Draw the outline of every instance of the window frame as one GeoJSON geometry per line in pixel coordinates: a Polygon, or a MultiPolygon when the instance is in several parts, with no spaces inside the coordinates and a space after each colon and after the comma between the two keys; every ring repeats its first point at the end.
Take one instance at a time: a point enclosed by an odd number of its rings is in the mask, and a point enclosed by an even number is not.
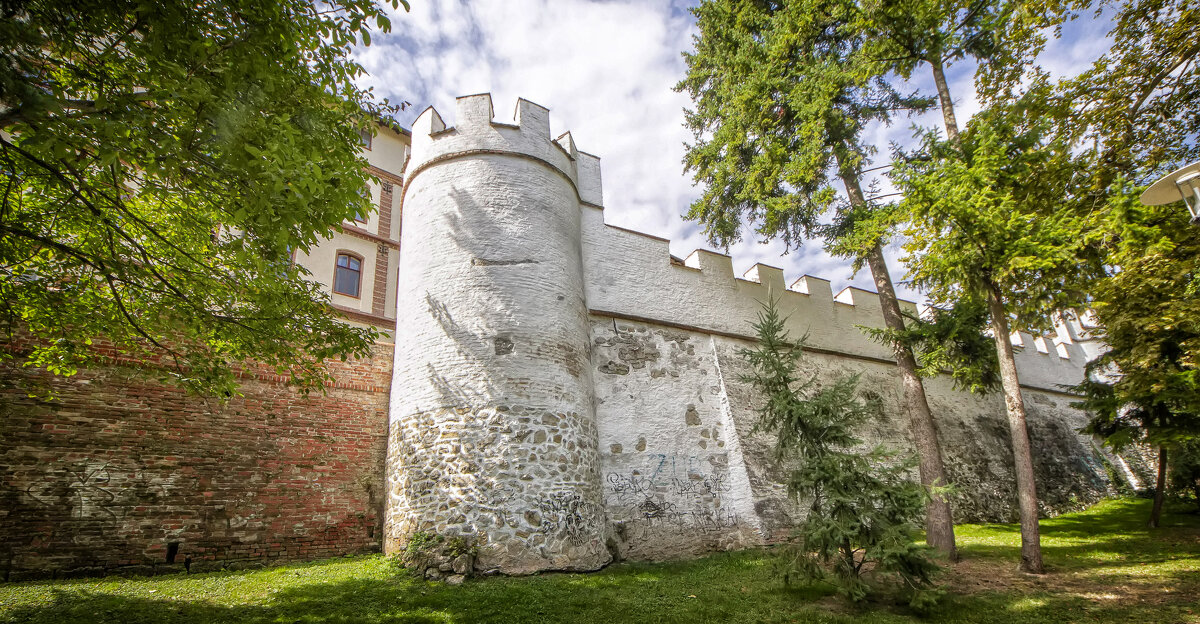
{"type": "MultiPolygon", "coordinates": [[[[365,227],[369,224],[370,215],[372,211],[369,207],[365,214],[364,213],[356,212],[352,218],[352,223],[356,224],[360,224],[365,227]]],[[[369,202],[372,198],[372,193],[371,186],[369,183],[365,190],[364,188],[366,197],[369,202]]],[[[382,195],[382,186],[380,186],[380,192],[382,195]]],[[[373,207],[375,202],[370,202],[373,207]]]]}
{"type": "Polygon", "coordinates": [[[356,299],[362,299],[362,286],[365,258],[359,254],[350,250],[340,249],[335,252],[335,258],[331,291],[335,294],[356,299]],[[343,255],[360,263],[357,272],[357,279],[356,290],[358,294],[351,294],[337,290],[339,269],[345,268],[349,271],[354,271],[349,266],[343,267],[339,264],[340,259],[343,255]]]}

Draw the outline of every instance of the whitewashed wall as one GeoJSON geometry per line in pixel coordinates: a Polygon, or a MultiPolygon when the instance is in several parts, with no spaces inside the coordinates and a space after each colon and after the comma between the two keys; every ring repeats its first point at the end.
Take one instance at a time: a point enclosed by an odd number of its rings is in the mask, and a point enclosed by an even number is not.
{"type": "MultiPolygon", "coordinates": [[[[865,443],[911,448],[899,402],[900,384],[890,352],[867,338],[858,327],[883,325],[877,295],[851,287],[834,296],[826,279],[804,276],[788,285],[781,270],[760,264],[738,279],[728,257],[699,249],[681,263],[671,261],[666,240],[604,224],[599,159],[578,150],[569,134],[550,140],[548,110],[521,99],[511,123],[495,122],[490,95],[459,98],[452,128],[432,108],[417,118],[406,176],[398,290],[395,369],[391,399],[385,551],[397,552],[416,531],[464,535],[482,545],[478,568],[520,573],[549,569],[593,569],[615,558],[668,559],[760,544],[785,536],[799,515],[783,484],[786,470],[773,459],[770,439],[754,434],[756,395],[741,379],[746,367],[738,351],[752,345],[751,324],[767,297],[777,298],[793,337],[806,335],[811,349],[802,366],[824,384],[842,375],[859,375],[861,389],[879,399],[881,411],[863,436],[865,443]]],[[[1020,335],[1019,369],[1027,396],[1043,512],[1054,513],[1093,501],[1111,490],[1105,454],[1076,430],[1086,421],[1059,387],[1082,379],[1085,335],[1067,328],[1052,340],[1020,335]]],[[[979,397],[956,391],[945,377],[927,380],[926,390],[939,427],[949,471],[960,492],[956,505],[958,520],[1009,520],[1017,513],[1004,405],[998,396],[979,397]]]]}

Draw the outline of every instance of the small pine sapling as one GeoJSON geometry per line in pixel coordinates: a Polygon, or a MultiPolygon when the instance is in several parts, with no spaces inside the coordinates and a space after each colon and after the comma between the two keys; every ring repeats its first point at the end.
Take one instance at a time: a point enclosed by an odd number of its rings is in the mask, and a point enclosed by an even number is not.
{"type": "Polygon", "coordinates": [[[914,541],[915,532],[923,518],[928,495],[919,483],[909,479],[916,460],[879,445],[864,451],[855,431],[878,411],[877,401],[865,399],[857,390],[858,376],[844,376],[822,386],[814,376],[803,380],[798,370],[803,340],[791,341],[774,301],[765,302],[753,326],[758,339],[757,347],[740,352],[751,370],[741,378],[759,392],[762,401],[756,430],[776,435],[775,457],[792,468],[787,480],[790,495],[801,504],[807,504],[807,516],[794,537],[795,557],[786,578],[810,582],[830,582],[849,600],[861,601],[873,591],[869,578],[878,581],[888,577],[898,580],[913,607],[929,607],[939,597],[930,580],[937,568],[929,548],[914,541]]]}

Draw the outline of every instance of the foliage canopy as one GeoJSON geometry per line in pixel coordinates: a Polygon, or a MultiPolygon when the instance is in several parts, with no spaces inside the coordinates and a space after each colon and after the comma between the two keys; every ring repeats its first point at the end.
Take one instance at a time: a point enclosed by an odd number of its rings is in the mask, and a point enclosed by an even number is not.
{"type": "Polygon", "coordinates": [[[322,358],[366,354],[376,333],[337,322],[326,298],[290,260],[295,250],[306,250],[347,218],[371,210],[364,192],[368,179],[359,141],[391,107],[354,83],[364,70],[348,56],[354,44],[369,43],[369,28],[389,29],[387,12],[373,0],[200,0],[86,0],[79,2],[15,0],[0,4],[0,166],[3,170],[0,218],[0,325],[28,356],[27,363],[67,376],[97,358],[95,340],[109,341],[121,355],[166,362],[172,378],[194,390],[230,393],[236,388],[233,367],[253,358],[306,389],[317,387],[326,379],[322,358]]]}
{"type": "MultiPolygon", "coordinates": [[[[856,3],[843,0],[805,0],[777,3],[706,1],[695,9],[701,35],[695,38],[695,52],[685,54],[689,72],[676,88],[691,95],[696,109],[686,112],[686,124],[696,138],[685,155],[685,165],[705,192],[690,208],[687,217],[703,224],[709,240],[723,247],[740,240],[742,222],[756,224],[759,236],[778,239],[795,248],[812,236],[847,235],[822,227],[819,216],[836,207],[847,215],[857,214],[839,199],[834,185],[846,178],[858,179],[875,148],[859,139],[864,129],[874,121],[888,122],[897,111],[922,110],[931,103],[928,99],[901,94],[877,72],[872,50],[855,23],[861,16],[856,3]]],[[[877,244],[882,232],[861,233],[864,242],[848,255],[859,257],[877,244]]]]}
{"type": "Polygon", "coordinates": [[[1118,4],[1109,51],[1084,72],[1061,85],[1064,97],[1075,103],[1067,127],[1086,149],[1087,167],[1080,169],[1102,214],[1100,233],[1092,244],[1104,260],[1105,271],[1090,289],[1099,335],[1110,348],[1090,366],[1095,375],[1081,386],[1087,397],[1083,404],[1095,413],[1090,428],[1118,447],[1138,439],[1154,444],[1179,447],[1188,438],[1200,437],[1200,229],[1190,223],[1181,203],[1148,207],[1136,199],[1146,183],[1200,157],[1200,47],[1193,27],[1200,15],[1195,5],[1181,0],[1131,0],[1118,4]]]}

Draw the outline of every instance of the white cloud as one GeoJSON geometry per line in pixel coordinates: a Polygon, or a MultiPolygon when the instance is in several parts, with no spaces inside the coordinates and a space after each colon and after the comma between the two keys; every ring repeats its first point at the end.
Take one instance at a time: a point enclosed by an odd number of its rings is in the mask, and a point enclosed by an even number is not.
{"type": "MultiPolygon", "coordinates": [[[[697,225],[680,217],[699,194],[682,168],[683,143],[691,137],[681,124],[688,98],[671,90],[687,69],[680,53],[691,48],[695,25],[684,0],[482,0],[412,0],[412,12],[395,14],[392,34],[373,36],[373,45],[357,55],[370,74],[364,82],[395,101],[412,101],[407,123],[427,106],[434,105],[452,123],[454,97],[490,91],[499,119],[509,118],[518,96],[551,108],[552,133],[571,131],[579,148],[602,158],[606,219],[609,223],[671,239],[672,254],[685,257],[694,248],[708,248],[697,225]]],[[[848,262],[827,256],[816,244],[785,255],[781,243],[759,244],[749,231],[745,241],[729,250],[739,274],[758,262],[782,267],[790,281],[806,273],[832,280],[835,291],[850,284],[874,290],[868,271],[863,271],[851,282],[848,262]]],[[[1091,28],[1081,36],[1052,44],[1055,74],[1083,64],[1101,50],[1103,29],[1091,28]]],[[[979,108],[972,89],[972,66],[962,63],[948,71],[962,124],[979,108]]],[[[889,127],[872,128],[867,137],[880,147],[879,162],[886,162],[888,142],[911,144],[910,121],[901,121],[889,127]]],[[[886,250],[895,280],[904,277],[897,246],[886,250]]],[[[912,121],[923,125],[941,127],[941,114],[936,109],[912,121]]],[[[917,75],[911,87],[930,92],[932,80],[917,75]]],[[[912,290],[898,284],[902,297],[919,298],[912,290]]]]}

